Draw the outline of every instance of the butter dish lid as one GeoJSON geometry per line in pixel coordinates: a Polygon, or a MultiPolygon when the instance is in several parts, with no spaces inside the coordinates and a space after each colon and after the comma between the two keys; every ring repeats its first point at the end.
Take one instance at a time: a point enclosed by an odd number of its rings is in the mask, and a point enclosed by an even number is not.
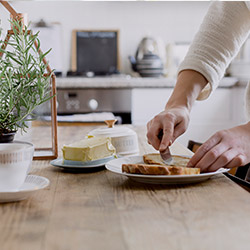
{"type": "Polygon", "coordinates": [[[105,120],[105,123],[109,126],[105,128],[98,128],[93,130],[88,133],[90,135],[96,136],[113,137],[127,136],[131,135],[135,135],[137,133],[131,129],[125,126],[119,127],[114,127],[114,122],[115,124],[116,120],[105,120]]]}

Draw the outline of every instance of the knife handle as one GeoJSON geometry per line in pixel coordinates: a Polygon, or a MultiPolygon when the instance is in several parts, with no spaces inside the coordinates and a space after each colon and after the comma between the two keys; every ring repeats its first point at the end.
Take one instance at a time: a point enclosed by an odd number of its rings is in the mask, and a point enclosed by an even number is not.
{"type": "MultiPolygon", "coordinates": [[[[157,137],[158,137],[158,138],[161,142],[163,135],[163,130],[160,130],[160,131],[157,137]]],[[[172,139],[171,141],[170,139],[168,147],[169,146],[173,145],[172,144],[172,139]]]]}
{"type": "Polygon", "coordinates": [[[160,131],[157,137],[158,137],[159,140],[162,140],[163,134],[163,130],[160,130],[160,131]]]}

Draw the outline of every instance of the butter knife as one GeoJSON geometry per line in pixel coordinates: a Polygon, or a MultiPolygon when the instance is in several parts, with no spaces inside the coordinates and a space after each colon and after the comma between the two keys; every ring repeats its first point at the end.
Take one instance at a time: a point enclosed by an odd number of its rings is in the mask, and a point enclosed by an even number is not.
{"type": "MultiPolygon", "coordinates": [[[[173,160],[172,156],[171,155],[169,147],[167,147],[166,150],[162,151],[160,151],[160,155],[163,161],[166,165],[171,165],[171,164],[173,160]]],[[[163,132],[162,129],[158,135],[158,137],[161,141],[163,134],[163,132]]]]}
{"type": "Polygon", "coordinates": [[[160,155],[163,161],[166,165],[171,165],[173,160],[173,159],[171,155],[169,147],[167,147],[165,151],[160,151],[160,155]]]}

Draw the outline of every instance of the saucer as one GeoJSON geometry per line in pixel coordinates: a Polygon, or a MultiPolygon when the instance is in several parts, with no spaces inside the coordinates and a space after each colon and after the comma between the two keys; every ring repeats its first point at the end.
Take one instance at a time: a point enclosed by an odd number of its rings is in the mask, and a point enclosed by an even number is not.
{"type": "Polygon", "coordinates": [[[58,167],[66,169],[82,169],[97,168],[105,165],[106,163],[115,158],[114,156],[110,156],[105,158],[92,161],[83,162],[77,161],[63,160],[63,158],[59,158],[51,161],[50,164],[56,167],[58,167]]]}
{"type": "Polygon", "coordinates": [[[48,186],[50,182],[47,178],[39,176],[33,175],[28,175],[25,180],[25,181],[21,187],[18,191],[13,191],[7,192],[9,191],[0,192],[0,201],[1,203],[5,202],[9,202],[20,201],[26,199],[32,194],[35,192],[40,190],[43,189],[48,186]]]}

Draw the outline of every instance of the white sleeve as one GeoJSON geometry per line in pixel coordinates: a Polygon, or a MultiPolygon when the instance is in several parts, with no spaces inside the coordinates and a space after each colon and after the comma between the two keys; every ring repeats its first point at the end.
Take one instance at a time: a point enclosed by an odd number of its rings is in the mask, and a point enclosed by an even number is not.
{"type": "Polygon", "coordinates": [[[250,27],[250,4],[249,3],[235,1],[231,2],[227,1],[216,1],[211,4],[207,13],[196,35],[184,60],[180,65],[178,72],[188,69],[194,70],[202,74],[207,79],[209,83],[203,90],[198,98],[199,99],[206,99],[210,94],[218,85],[219,82],[222,78],[228,65],[237,54],[239,52],[240,48],[249,35],[250,27]]]}

